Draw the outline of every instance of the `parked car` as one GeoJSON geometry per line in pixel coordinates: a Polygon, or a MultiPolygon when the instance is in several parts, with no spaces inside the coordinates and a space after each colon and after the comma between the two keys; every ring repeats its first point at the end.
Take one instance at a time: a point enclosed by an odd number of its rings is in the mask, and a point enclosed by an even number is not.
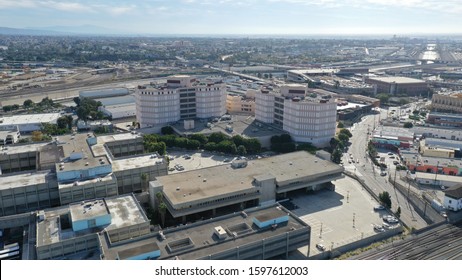
{"type": "Polygon", "coordinates": [[[385,171],[381,171],[380,176],[386,176],[387,174],[385,171]]]}
{"type": "Polygon", "coordinates": [[[316,243],[316,248],[320,250],[321,251],[325,251],[326,247],[322,244],[318,243],[317,245],[316,243]]]}
{"type": "Polygon", "coordinates": [[[382,205],[377,205],[376,207],[375,205],[373,209],[377,211],[382,210],[384,210],[386,208],[382,205]]]}
{"type": "Polygon", "coordinates": [[[383,232],[386,230],[382,227],[384,226],[378,225],[374,225],[374,230],[379,232],[383,232]]]}

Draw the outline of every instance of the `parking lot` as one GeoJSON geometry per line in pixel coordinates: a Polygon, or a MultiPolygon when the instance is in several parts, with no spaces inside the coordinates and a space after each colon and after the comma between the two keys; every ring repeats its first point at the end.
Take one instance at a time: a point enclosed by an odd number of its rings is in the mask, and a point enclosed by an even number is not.
{"type": "MultiPolygon", "coordinates": [[[[335,192],[331,191],[325,190],[311,194],[302,194],[292,197],[292,202],[298,208],[292,211],[311,226],[310,257],[323,252],[315,245],[320,244],[324,246],[326,250],[342,246],[373,235],[379,233],[374,227],[376,225],[383,225],[383,216],[388,215],[388,211],[382,210],[375,211],[373,207],[379,205],[360,184],[353,179],[346,177],[334,182],[336,187],[335,192]]],[[[303,247],[298,249],[298,253],[292,255],[292,259],[300,259],[307,255],[307,247],[303,247]]]]}

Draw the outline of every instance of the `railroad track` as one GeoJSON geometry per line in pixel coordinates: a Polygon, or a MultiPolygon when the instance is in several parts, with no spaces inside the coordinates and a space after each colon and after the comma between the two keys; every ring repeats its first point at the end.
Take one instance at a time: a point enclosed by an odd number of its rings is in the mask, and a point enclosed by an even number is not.
{"type": "Polygon", "coordinates": [[[410,237],[404,240],[386,245],[386,246],[369,251],[353,257],[350,259],[365,260],[376,260],[380,259],[393,260],[445,260],[449,259],[460,260],[462,259],[462,224],[455,225],[445,224],[410,237]]]}

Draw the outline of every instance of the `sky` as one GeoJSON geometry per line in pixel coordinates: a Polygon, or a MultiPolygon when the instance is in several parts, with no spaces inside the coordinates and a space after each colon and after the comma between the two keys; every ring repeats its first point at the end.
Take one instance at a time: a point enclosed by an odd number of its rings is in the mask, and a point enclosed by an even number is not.
{"type": "Polygon", "coordinates": [[[416,34],[462,34],[462,0],[247,0],[119,0],[0,0],[0,27],[43,29],[52,26],[75,26],[90,25],[105,28],[111,33],[142,34],[214,34],[218,35],[223,34],[250,35],[254,34],[269,35],[275,34],[286,35],[317,35],[328,34],[337,35],[362,34],[366,35],[383,34],[409,35],[416,34]]]}

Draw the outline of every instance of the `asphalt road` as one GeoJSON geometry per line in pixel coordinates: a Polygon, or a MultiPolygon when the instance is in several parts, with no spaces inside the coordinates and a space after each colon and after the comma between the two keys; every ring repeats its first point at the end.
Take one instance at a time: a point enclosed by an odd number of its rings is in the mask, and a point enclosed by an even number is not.
{"type": "MultiPolygon", "coordinates": [[[[390,194],[392,202],[392,211],[395,212],[399,206],[401,209],[401,219],[409,228],[413,227],[419,229],[427,226],[427,224],[416,212],[412,206],[408,202],[406,198],[388,182],[388,176],[380,176],[380,170],[374,166],[367,155],[368,131],[372,132],[374,128],[374,115],[370,115],[363,118],[361,122],[354,125],[351,130],[353,135],[350,141],[352,143],[349,148],[348,153],[344,154],[343,161],[346,169],[354,173],[359,177],[365,180],[365,182],[374,193],[378,195],[381,192],[386,191],[390,194]],[[349,154],[353,155],[354,163],[348,164],[349,154]]],[[[377,114],[375,117],[375,125],[378,125],[379,117],[377,114]]],[[[386,114],[385,110],[382,114],[382,119],[386,114]]]]}

